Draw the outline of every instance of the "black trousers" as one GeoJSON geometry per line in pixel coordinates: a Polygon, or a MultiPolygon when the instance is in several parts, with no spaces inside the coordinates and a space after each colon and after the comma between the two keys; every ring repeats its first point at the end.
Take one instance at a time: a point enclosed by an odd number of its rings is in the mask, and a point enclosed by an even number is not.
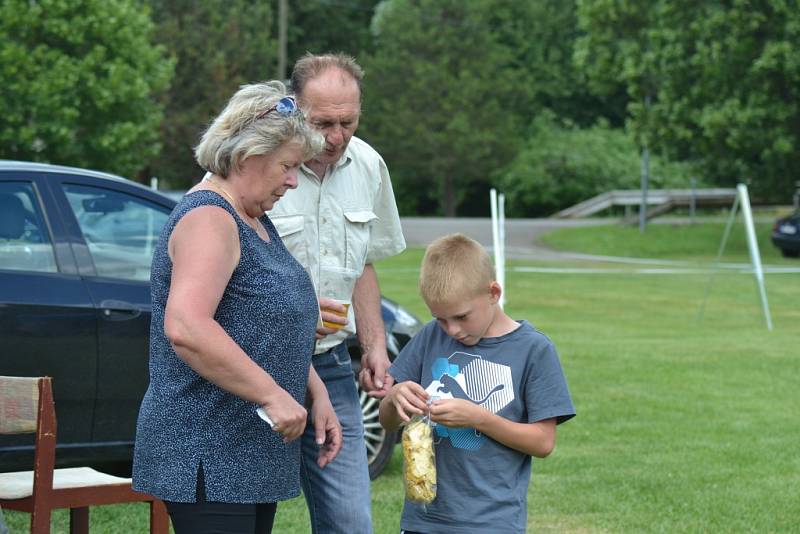
{"type": "Polygon", "coordinates": [[[273,525],[277,503],[243,504],[232,503],[210,502],[206,501],[203,470],[201,465],[198,472],[197,489],[197,503],[188,503],[165,501],[175,534],[271,534],[273,525]]]}

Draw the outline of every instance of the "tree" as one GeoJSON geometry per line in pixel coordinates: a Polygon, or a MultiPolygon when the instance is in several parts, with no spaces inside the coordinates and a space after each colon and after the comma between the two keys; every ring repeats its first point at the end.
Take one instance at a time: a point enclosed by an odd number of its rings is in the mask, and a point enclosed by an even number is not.
{"type": "Polygon", "coordinates": [[[140,169],[159,149],[158,126],[162,117],[162,105],[157,101],[170,82],[173,64],[165,55],[163,48],[152,43],[153,26],[146,9],[136,0],[38,0],[6,0],[0,4],[0,71],[4,85],[0,94],[0,155],[7,158],[58,163],[105,170],[130,176],[140,169]]]}
{"type": "Polygon", "coordinates": [[[622,80],[628,90],[630,125],[655,148],[666,151],[674,157],[699,162],[709,179],[721,184],[750,182],[753,191],[763,198],[775,200],[788,198],[800,164],[800,61],[796,52],[800,42],[800,10],[796,0],[734,0],[726,2],[695,2],[687,0],[659,0],[645,3],[632,0],[581,0],[579,4],[579,21],[585,35],[578,41],[576,55],[588,74],[591,85],[600,94],[606,94],[607,88],[622,80]],[[646,95],[651,95],[651,106],[644,105],[646,95]]]}
{"type": "MultiPolygon", "coordinates": [[[[617,189],[637,189],[640,182],[640,162],[636,140],[633,135],[620,128],[611,128],[604,119],[589,128],[580,128],[568,121],[560,119],[550,112],[544,112],[534,120],[531,136],[509,166],[498,174],[498,181],[507,199],[507,214],[513,217],[535,217],[548,216],[559,210],[607,191],[617,189]]],[[[651,173],[650,186],[654,188],[687,188],[693,171],[687,164],[673,163],[658,155],[652,155],[650,165],[651,173]]]]}
{"type": "Polygon", "coordinates": [[[488,192],[494,172],[510,163],[521,144],[534,117],[548,108],[581,124],[592,124],[600,115],[621,124],[625,107],[607,106],[588,91],[582,75],[573,65],[573,44],[578,35],[574,1],[555,0],[520,2],[505,0],[440,1],[424,0],[389,0],[378,5],[373,25],[375,52],[366,56],[365,103],[362,132],[385,155],[392,171],[401,208],[406,212],[483,215],[488,212],[488,192]]]}
{"type": "Polygon", "coordinates": [[[523,99],[508,106],[512,111],[525,117],[537,116],[541,109],[549,109],[559,116],[581,126],[590,126],[600,119],[606,120],[613,126],[624,126],[627,100],[624,91],[610,89],[601,99],[588,88],[585,74],[577,68],[573,58],[575,42],[581,35],[577,22],[577,10],[575,0],[541,0],[515,3],[501,0],[494,0],[488,3],[488,10],[493,16],[491,23],[495,30],[498,41],[507,45],[514,55],[513,66],[520,71],[520,81],[528,86],[523,99]]]}
{"type": "Polygon", "coordinates": [[[294,62],[307,52],[317,53],[336,52],[343,52],[354,56],[358,59],[372,48],[372,37],[370,33],[370,24],[379,0],[322,0],[299,2],[286,1],[289,7],[287,55],[289,71],[294,62]]]}
{"type": "Polygon", "coordinates": [[[458,0],[395,0],[382,3],[375,18],[375,53],[366,57],[365,104],[364,129],[390,164],[394,176],[401,207],[406,212],[425,211],[438,208],[446,215],[452,216],[470,189],[487,183],[489,172],[514,154],[519,137],[521,120],[507,109],[508,103],[518,101],[519,71],[513,68],[513,52],[496,39],[486,2],[462,2],[458,0]]]}
{"type": "Polygon", "coordinates": [[[154,16],[158,23],[158,41],[166,46],[177,62],[175,79],[166,98],[166,115],[160,129],[164,148],[148,169],[170,188],[186,188],[202,176],[202,171],[195,162],[193,149],[205,128],[242,84],[274,79],[277,61],[277,45],[270,31],[274,21],[272,3],[252,2],[245,0],[209,0],[202,2],[186,0],[150,0],[154,16]]]}

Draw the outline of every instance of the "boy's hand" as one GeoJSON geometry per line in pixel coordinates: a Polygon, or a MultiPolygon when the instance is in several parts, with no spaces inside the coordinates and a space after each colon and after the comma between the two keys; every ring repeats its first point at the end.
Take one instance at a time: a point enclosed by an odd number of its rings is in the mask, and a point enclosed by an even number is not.
{"type": "Polygon", "coordinates": [[[478,428],[481,424],[482,419],[489,412],[480,406],[464,399],[454,399],[437,400],[433,402],[429,408],[431,420],[449,427],[456,428],[461,428],[465,427],[478,428]]]}
{"type": "Polygon", "coordinates": [[[395,385],[390,389],[385,398],[385,401],[391,402],[394,407],[396,412],[403,422],[409,422],[414,415],[422,415],[426,413],[428,407],[427,402],[429,395],[420,385],[411,381],[406,381],[395,385]]]}

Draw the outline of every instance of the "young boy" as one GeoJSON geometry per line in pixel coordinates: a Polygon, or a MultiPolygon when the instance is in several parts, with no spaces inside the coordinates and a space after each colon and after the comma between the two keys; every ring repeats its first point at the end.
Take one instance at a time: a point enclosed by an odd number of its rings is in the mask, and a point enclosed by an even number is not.
{"type": "Polygon", "coordinates": [[[525,321],[517,322],[504,313],[498,303],[502,289],[496,281],[489,255],[479,243],[461,234],[452,234],[433,241],[423,259],[419,284],[420,292],[435,320],[427,324],[406,346],[388,370],[396,382],[380,404],[380,422],[386,429],[395,429],[415,416],[429,412],[433,422],[437,473],[437,496],[430,504],[420,505],[405,501],[401,522],[402,532],[432,534],[525,533],[527,518],[527,490],[531,472],[531,456],[545,458],[555,447],[557,425],[576,415],[553,342],[525,321]]]}

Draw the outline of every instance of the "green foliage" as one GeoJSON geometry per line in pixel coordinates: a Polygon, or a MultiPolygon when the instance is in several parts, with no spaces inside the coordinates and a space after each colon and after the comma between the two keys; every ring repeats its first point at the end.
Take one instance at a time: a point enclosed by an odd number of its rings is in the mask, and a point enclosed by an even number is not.
{"type": "MultiPolygon", "coordinates": [[[[147,171],[160,177],[162,185],[169,188],[187,188],[203,173],[194,161],[193,150],[204,129],[241,84],[278,78],[278,3],[237,0],[211,0],[199,3],[187,0],[149,0],[159,27],[158,38],[177,60],[176,78],[167,99],[166,119],[161,127],[164,149],[147,171]]],[[[313,2],[287,2],[287,68],[284,78],[288,78],[294,61],[306,52],[342,51],[358,56],[362,50],[369,49],[371,40],[369,25],[377,0],[354,0],[346,3],[322,0],[313,2]]]]}
{"type": "Polygon", "coordinates": [[[402,213],[454,215],[459,208],[472,215],[487,213],[491,173],[507,164],[515,156],[532,117],[545,106],[552,106],[582,122],[594,117],[587,106],[574,106],[574,102],[590,98],[581,90],[580,77],[571,65],[572,43],[575,37],[574,3],[553,1],[536,2],[433,0],[390,0],[380,4],[373,22],[375,49],[366,59],[364,134],[388,160],[402,213]]]}
{"type": "Polygon", "coordinates": [[[158,22],[158,40],[166,46],[177,62],[175,79],[166,98],[166,117],[159,130],[165,147],[159,156],[153,160],[148,172],[159,177],[167,188],[186,188],[203,173],[194,161],[193,150],[205,128],[242,84],[275,78],[277,59],[277,46],[270,32],[274,19],[272,3],[237,0],[211,0],[200,2],[185,0],[149,0],[155,18],[158,22]]]}
{"type": "MultiPolygon", "coordinates": [[[[288,66],[303,53],[341,50],[356,56],[366,69],[364,113],[360,133],[384,155],[391,169],[402,214],[487,214],[487,189],[518,176],[546,155],[533,156],[525,139],[540,136],[535,118],[548,109],[563,122],[596,131],[598,119],[634,132],[637,158],[643,144],[671,161],[689,161],[706,182],[725,186],[747,181],[755,201],[789,202],[800,165],[800,11],[797,0],[694,2],[687,0],[540,0],[532,3],[509,0],[320,0],[312,2],[288,2],[288,66]]],[[[276,77],[277,2],[158,0],[8,0],[0,5],[0,72],[5,85],[0,95],[0,157],[57,162],[102,169],[126,175],[159,176],[166,187],[185,188],[202,173],[193,160],[193,148],[204,128],[240,84],[276,77]]],[[[543,214],[615,185],[606,165],[576,183],[568,183],[576,171],[559,167],[550,156],[546,174],[555,176],[540,189],[544,198],[534,198],[533,187],[513,184],[528,197],[518,213],[543,214]]],[[[638,164],[630,169],[624,175],[638,177],[638,164]]]]}
{"type": "Polygon", "coordinates": [[[344,52],[352,55],[359,59],[362,53],[372,48],[372,37],[370,31],[370,25],[376,5],[381,0],[349,0],[345,2],[337,0],[318,0],[311,2],[294,2],[287,0],[288,8],[288,37],[287,50],[288,62],[287,69],[291,70],[293,63],[307,52],[317,53],[334,52],[344,52]]]}
{"type": "Polygon", "coordinates": [[[509,2],[502,0],[492,0],[488,10],[497,12],[497,19],[493,23],[498,40],[512,48],[515,54],[513,68],[520,70],[520,83],[525,84],[527,90],[518,101],[506,103],[510,112],[521,114],[527,121],[541,109],[549,109],[559,116],[582,125],[591,125],[600,118],[608,120],[615,126],[623,126],[625,118],[625,100],[613,94],[599,98],[589,90],[585,74],[578,69],[573,58],[574,42],[582,35],[578,27],[576,0],[541,0],[534,2],[518,2],[512,10],[506,7],[509,2]]]}
{"type": "Polygon", "coordinates": [[[489,171],[513,154],[516,134],[519,130],[519,118],[506,110],[506,103],[516,99],[520,70],[511,68],[513,56],[509,47],[497,41],[483,2],[462,2],[458,0],[398,0],[383,3],[376,19],[376,50],[365,61],[369,76],[365,83],[365,125],[371,140],[388,161],[393,172],[403,211],[413,211],[424,202],[434,205],[442,198],[441,212],[453,215],[459,202],[476,183],[486,180],[489,171]],[[416,206],[409,206],[418,191],[424,195],[416,206]],[[464,46],[469,46],[470,54],[464,54],[464,46]]]}
{"type": "Polygon", "coordinates": [[[159,124],[162,118],[162,106],[157,100],[169,84],[174,63],[165,57],[164,49],[152,43],[153,28],[147,9],[137,0],[43,0],[35,2],[24,0],[6,0],[0,4],[0,76],[4,83],[0,96],[0,156],[12,159],[39,161],[88,167],[129,175],[141,169],[147,160],[159,152],[159,124]]]}
{"type": "Polygon", "coordinates": [[[800,163],[800,108],[796,105],[800,94],[800,61],[796,52],[800,39],[800,10],[796,1],[770,0],[755,3],[743,0],[723,3],[682,0],[659,0],[654,2],[583,0],[579,3],[579,22],[585,34],[576,45],[576,57],[586,71],[592,87],[601,95],[623,84],[630,98],[631,125],[644,140],[678,158],[697,161],[710,179],[721,184],[749,182],[755,195],[769,200],[786,201],[791,193],[800,163]],[[648,107],[644,102],[649,94],[652,104],[648,107]]]}
{"type": "MultiPolygon", "coordinates": [[[[641,167],[641,156],[633,136],[620,129],[610,128],[604,121],[584,130],[559,120],[551,113],[543,113],[533,121],[531,137],[506,169],[498,174],[500,188],[506,196],[506,210],[509,216],[520,217],[546,216],[576,203],[613,189],[635,189],[640,187],[641,167]]],[[[671,162],[650,154],[650,188],[688,188],[692,172],[688,165],[671,162]]]]}

